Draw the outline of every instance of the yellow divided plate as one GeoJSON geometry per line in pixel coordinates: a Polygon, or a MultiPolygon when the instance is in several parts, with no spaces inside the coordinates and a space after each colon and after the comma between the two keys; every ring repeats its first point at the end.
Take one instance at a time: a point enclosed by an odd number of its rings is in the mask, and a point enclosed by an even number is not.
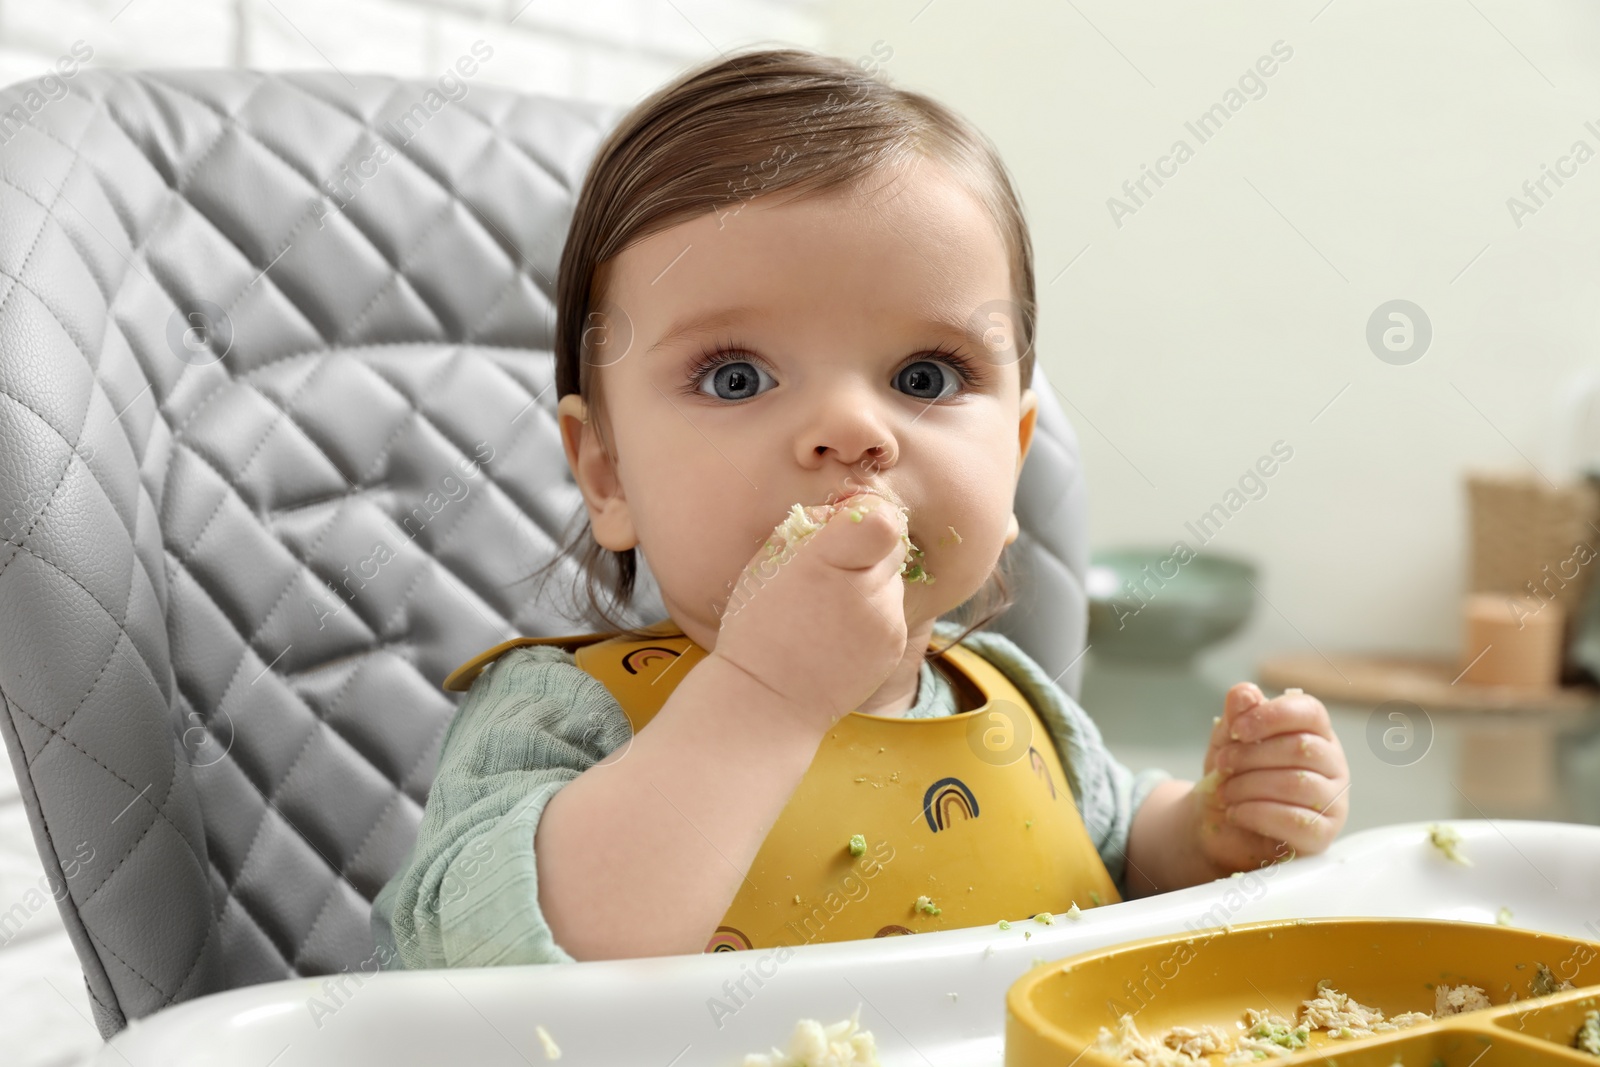
{"type": "MultiPolygon", "coordinates": [[[[1011,986],[1007,996],[1006,1067],[1129,1067],[1130,1062],[1092,1049],[1102,1025],[1116,1033],[1120,1017],[1129,1013],[1142,1034],[1152,1038],[1175,1026],[1215,1025],[1231,1036],[1241,1033],[1246,1008],[1264,1009],[1294,1021],[1321,980],[1388,1017],[1411,1011],[1434,1012],[1434,986],[1468,984],[1483,988],[1493,1006],[1365,1038],[1337,1039],[1313,1030],[1308,1048],[1263,1061],[1264,1067],[1327,1064],[1346,1067],[1600,1067],[1600,1059],[1572,1046],[1586,1012],[1600,1007],[1600,943],[1481,923],[1380,919],[1319,919],[1255,923],[1133,942],[1036,966],[1011,986]],[[1575,988],[1535,999],[1531,985],[1542,962],[1558,982],[1569,979],[1575,988]]],[[[1213,1053],[1196,1067],[1220,1067],[1224,1056],[1213,1053]]]]}

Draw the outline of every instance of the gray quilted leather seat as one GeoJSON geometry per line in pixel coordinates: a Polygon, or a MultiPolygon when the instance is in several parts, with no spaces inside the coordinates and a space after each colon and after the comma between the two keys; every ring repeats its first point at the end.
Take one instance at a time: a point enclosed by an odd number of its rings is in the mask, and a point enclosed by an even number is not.
{"type": "MultiPolygon", "coordinates": [[[[19,85],[0,95],[0,112],[29,107],[28,124],[0,148],[0,720],[43,863],[65,881],[59,901],[103,1036],[178,1001],[242,985],[351,969],[372,956],[368,904],[412,847],[447,722],[460,698],[438,685],[464,659],[511,636],[592,630],[518,580],[546,560],[579,503],[558,443],[551,359],[554,278],[577,184],[599,139],[621,110],[474,85],[401,143],[388,121],[424,99],[433,82],[318,73],[81,71],[65,97],[31,110],[19,85]]],[[[1040,371],[1042,416],[1020,489],[1021,599],[998,625],[1076,694],[1086,621],[1084,499],[1075,438],[1040,371]]],[[[661,615],[648,574],[640,621],[661,615]]]]}

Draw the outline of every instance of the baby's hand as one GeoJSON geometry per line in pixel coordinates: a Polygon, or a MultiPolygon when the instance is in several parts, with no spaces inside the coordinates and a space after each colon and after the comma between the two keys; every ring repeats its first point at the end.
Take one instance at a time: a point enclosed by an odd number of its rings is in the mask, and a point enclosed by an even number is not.
{"type": "Polygon", "coordinates": [[[777,531],[750,561],[728,599],[712,654],[730,661],[791,702],[796,715],[823,730],[870,698],[906,652],[907,635],[902,570],[907,532],[905,511],[876,494],[862,493],[836,505],[822,505],[804,509],[808,523],[788,520],[780,527],[794,539],[789,541],[777,531]]]}
{"type": "Polygon", "coordinates": [[[1254,683],[1240,683],[1228,691],[1223,714],[1215,723],[1203,769],[1208,773],[1195,788],[1201,846],[1208,859],[1229,871],[1254,869],[1264,863],[1323,851],[1343,827],[1348,811],[1349,768],[1322,701],[1295,689],[1269,701],[1254,683]]]}

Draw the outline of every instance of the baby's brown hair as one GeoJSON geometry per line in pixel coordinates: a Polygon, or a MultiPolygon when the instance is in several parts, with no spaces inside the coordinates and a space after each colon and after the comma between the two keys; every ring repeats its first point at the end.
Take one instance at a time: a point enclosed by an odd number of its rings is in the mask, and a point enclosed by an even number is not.
{"type": "MultiPolygon", "coordinates": [[[[1031,244],[1019,198],[999,154],[983,134],[955,112],[921,93],[895,88],[845,59],[792,48],[763,48],[729,53],[691,69],[633,106],[597,148],[578,198],[558,269],[554,374],[558,399],[574,393],[584,398],[590,422],[604,446],[599,367],[622,358],[631,339],[625,316],[609,309],[605,291],[608,262],[631,244],[710,211],[726,217],[749,197],[787,189],[797,198],[855,186],[920,154],[950,169],[989,211],[1007,250],[1012,286],[1008,350],[1018,365],[1022,390],[1032,383],[1036,298],[1031,244]]],[[[646,636],[611,613],[631,609],[638,573],[637,551],[612,552],[595,541],[587,515],[582,508],[560,551],[531,577],[551,572],[567,557],[577,558],[592,619],[630,638],[646,636]]],[[[1004,550],[988,584],[958,609],[965,619],[962,637],[994,619],[1012,603],[1004,550]]]]}

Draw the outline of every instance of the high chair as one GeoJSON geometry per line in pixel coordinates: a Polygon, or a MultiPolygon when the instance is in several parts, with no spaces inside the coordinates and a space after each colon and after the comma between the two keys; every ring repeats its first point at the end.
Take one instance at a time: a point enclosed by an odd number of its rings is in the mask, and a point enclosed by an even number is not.
{"type": "MultiPolygon", "coordinates": [[[[317,72],[81,70],[66,95],[33,108],[24,82],[1,94],[0,281],[0,722],[43,863],[65,887],[59,902],[103,1037],[179,1002],[248,985],[354,970],[373,957],[369,905],[414,841],[446,725],[460,698],[439,688],[453,667],[503,639],[598,628],[565,615],[521,580],[548,559],[580,504],[554,422],[552,347],[555,277],[574,198],[593,150],[622,110],[465,82],[467,95],[448,101],[433,81],[317,72]]],[[[1018,487],[1017,602],[992,628],[1008,635],[1076,696],[1086,629],[1085,493],[1076,438],[1040,368],[1038,429],[1018,487]]],[[[637,621],[664,615],[647,571],[637,621]]]]}

